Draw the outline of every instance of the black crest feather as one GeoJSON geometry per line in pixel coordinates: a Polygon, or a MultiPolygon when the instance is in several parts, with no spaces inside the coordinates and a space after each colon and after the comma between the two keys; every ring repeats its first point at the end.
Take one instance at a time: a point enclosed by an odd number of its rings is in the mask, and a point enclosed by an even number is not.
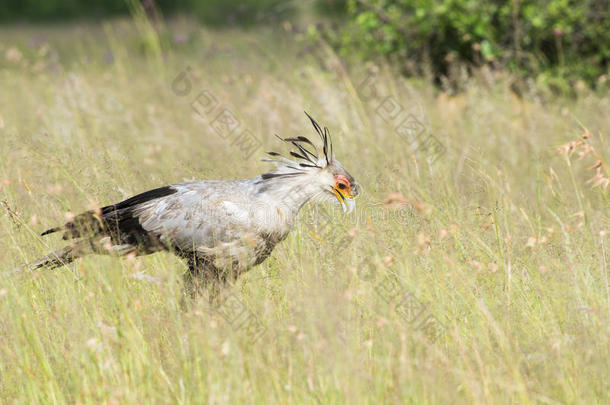
{"type": "MultiPolygon", "coordinates": [[[[290,164],[290,161],[284,158],[280,153],[274,152],[266,152],[272,159],[264,159],[264,161],[274,163],[278,165],[296,171],[283,173],[275,172],[266,173],[262,176],[263,180],[280,177],[296,175],[305,173],[304,168],[324,168],[318,162],[319,160],[318,149],[312,141],[304,136],[282,138],[276,134],[277,138],[294,146],[296,149],[289,152],[291,157],[305,161],[298,163],[298,168],[290,164]]],[[[333,154],[332,142],[328,128],[324,126],[324,130],[305,110],[305,113],[311,122],[315,130],[322,140],[323,145],[322,149],[327,166],[331,163],[333,154]]]]}
{"type": "Polygon", "coordinates": [[[323,131],[319,124],[305,111],[305,113],[310,120],[316,131],[320,137],[323,142],[323,151],[324,155],[327,165],[329,164],[332,159],[332,142],[328,128],[326,126],[323,131]],[[330,149],[329,147],[330,144],[330,149]],[[329,154],[330,151],[330,156],[329,154]]]}

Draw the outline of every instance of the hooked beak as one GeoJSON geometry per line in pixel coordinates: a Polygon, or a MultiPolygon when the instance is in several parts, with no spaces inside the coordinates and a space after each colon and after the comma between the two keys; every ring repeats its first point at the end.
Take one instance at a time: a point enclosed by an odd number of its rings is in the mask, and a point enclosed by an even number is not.
{"type": "Polygon", "coordinates": [[[342,193],[339,189],[335,188],[333,188],[333,190],[342,207],[343,211],[343,212],[348,214],[352,212],[354,209],[356,204],[355,199],[355,197],[347,193],[342,193]]]}

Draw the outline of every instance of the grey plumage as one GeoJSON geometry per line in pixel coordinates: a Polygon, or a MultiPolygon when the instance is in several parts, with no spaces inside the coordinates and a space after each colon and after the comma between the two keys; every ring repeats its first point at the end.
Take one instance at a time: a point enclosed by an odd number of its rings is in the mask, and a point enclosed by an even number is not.
{"type": "Polygon", "coordinates": [[[28,265],[29,269],[58,267],[89,253],[122,255],[131,254],[148,254],[163,250],[170,251],[185,259],[189,263],[188,281],[199,280],[205,283],[233,280],[240,274],[265,260],[276,245],[286,237],[295,224],[299,210],[310,200],[318,201],[335,198],[345,207],[353,207],[353,199],[358,193],[358,186],[353,178],[329,151],[330,139],[327,128],[323,133],[318,124],[310,117],[323,142],[324,155],[319,157],[307,148],[314,144],[306,137],[288,138],[284,140],[296,147],[298,152],[292,155],[303,162],[283,158],[280,154],[272,152],[267,160],[278,166],[275,170],[252,179],[221,181],[202,181],[181,183],[148,191],[116,204],[80,214],[63,226],[44,231],[43,235],[63,230],[63,239],[78,239],[73,245],[59,250],[28,265]]]}

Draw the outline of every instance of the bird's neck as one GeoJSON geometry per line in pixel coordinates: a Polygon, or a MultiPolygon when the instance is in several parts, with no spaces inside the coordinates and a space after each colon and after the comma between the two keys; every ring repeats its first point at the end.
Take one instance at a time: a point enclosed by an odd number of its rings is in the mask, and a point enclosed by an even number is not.
{"type": "Polygon", "coordinates": [[[274,235],[281,241],[295,226],[300,209],[310,200],[319,198],[320,188],[315,179],[306,175],[296,175],[292,176],[263,179],[259,177],[254,180],[255,188],[251,197],[256,208],[253,213],[259,226],[259,231],[274,235]]]}
{"type": "Polygon", "coordinates": [[[265,200],[274,206],[289,214],[297,215],[302,206],[312,199],[318,196],[320,192],[320,187],[316,184],[314,179],[309,178],[307,174],[294,176],[269,179],[261,181],[260,185],[262,193],[260,193],[265,195],[265,200]]]}

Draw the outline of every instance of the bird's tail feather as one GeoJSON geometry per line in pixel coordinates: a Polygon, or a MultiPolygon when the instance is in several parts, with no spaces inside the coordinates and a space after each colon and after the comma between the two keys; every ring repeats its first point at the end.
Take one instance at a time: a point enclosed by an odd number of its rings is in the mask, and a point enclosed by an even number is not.
{"type": "Polygon", "coordinates": [[[66,265],[80,257],[93,252],[93,250],[89,241],[84,240],[55,251],[32,262],[15,268],[11,270],[4,272],[3,275],[6,276],[26,271],[33,271],[42,268],[52,269],[66,265]]]}

